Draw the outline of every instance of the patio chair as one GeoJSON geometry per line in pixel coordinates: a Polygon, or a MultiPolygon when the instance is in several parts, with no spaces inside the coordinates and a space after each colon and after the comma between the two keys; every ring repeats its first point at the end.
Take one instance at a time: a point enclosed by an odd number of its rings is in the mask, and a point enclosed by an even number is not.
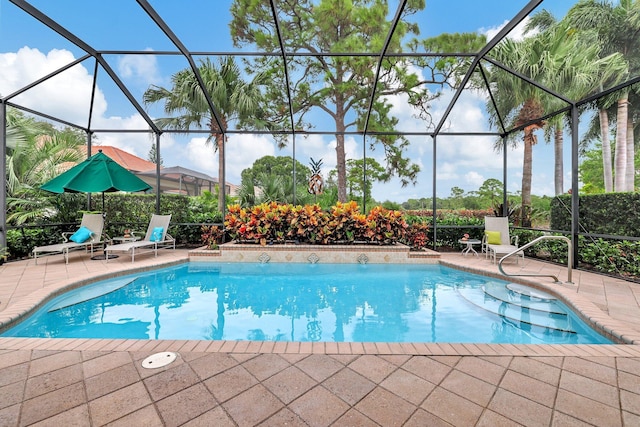
{"type": "MultiPolygon", "coordinates": [[[[491,257],[492,262],[495,263],[499,255],[506,255],[518,249],[518,236],[510,236],[509,229],[508,217],[495,217],[487,216],[485,219],[485,230],[482,242],[482,251],[485,252],[485,257],[491,257]]],[[[516,256],[516,262],[520,256],[524,259],[524,252],[519,252],[516,256]]]]}
{"type": "Polygon", "coordinates": [[[154,214],[149,223],[144,239],[136,241],[117,244],[107,245],[105,249],[106,260],[109,261],[109,255],[113,252],[131,252],[131,259],[134,263],[136,253],[151,252],[152,250],[157,258],[157,252],[159,248],[170,248],[175,249],[175,239],[167,233],[171,217],[171,215],[158,215],[154,214]]]}
{"type": "Polygon", "coordinates": [[[102,214],[91,214],[85,213],[82,218],[80,226],[76,232],[63,232],[62,237],[64,241],[61,243],[42,246],[34,247],[32,251],[36,265],[39,254],[41,256],[49,255],[63,254],[65,259],[65,263],[68,264],[70,251],[82,249],[89,250],[93,253],[95,247],[102,246],[102,236],[104,221],[102,214]]]}

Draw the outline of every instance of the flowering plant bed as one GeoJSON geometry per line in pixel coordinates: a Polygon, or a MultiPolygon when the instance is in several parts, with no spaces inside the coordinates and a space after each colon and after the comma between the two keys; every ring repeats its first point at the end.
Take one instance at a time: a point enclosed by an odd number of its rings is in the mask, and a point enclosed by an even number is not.
{"type": "Polygon", "coordinates": [[[421,224],[409,225],[400,211],[388,210],[378,206],[371,209],[368,214],[361,213],[357,203],[353,201],[346,203],[338,203],[327,213],[317,205],[294,206],[289,204],[267,203],[248,208],[242,208],[238,205],[230,206],[225,219],[225,229],[236,243],[251,243],[263,245],[293,242],[300,244],[325,245],[345,245],[359,244],[392,245],[403,243],[415,249],[421,249],[426,246],[428,226],[421,224]]]}

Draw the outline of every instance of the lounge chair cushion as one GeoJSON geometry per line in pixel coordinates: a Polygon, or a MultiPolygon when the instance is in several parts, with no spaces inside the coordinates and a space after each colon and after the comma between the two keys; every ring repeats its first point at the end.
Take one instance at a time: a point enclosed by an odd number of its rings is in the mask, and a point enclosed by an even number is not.
{"type": "Polygon", "coordinates": [[[501,237],[501,233],[498,231],[485,231],[485,233],[487,237],[487,243],[489,244],[496,245],[500,245],[502,242],[501,237]]]}
{"type": "Polygon", "coordinates": [[[91,238],[92,232],[87,228],[83,226],[78,229],[69,239],[74,242],[77,243],[82,243],[86,241],[91,238]]]}
{"type": "Polygon", "coordinates": [[[164,228],[162,227],[155,227],[152,232],[151,236],[149,240],[152,242],[158,242],[162,241],[162,239],[164,228]]]}

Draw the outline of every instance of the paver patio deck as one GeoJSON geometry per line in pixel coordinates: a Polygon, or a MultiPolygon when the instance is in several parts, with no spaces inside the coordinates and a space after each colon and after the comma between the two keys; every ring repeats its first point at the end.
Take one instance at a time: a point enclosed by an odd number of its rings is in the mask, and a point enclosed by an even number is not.
{"type": "MultiPolygon", "coordinates": [[[[253,425],[334,426],[513,426],[590,425],[607,426],[640,426],[640,345],[529,345],[467,344],[282,343],[238,341],[170,341],[0,338],[0,426],[103,426],[178,426],[248,426],[253,425]],[[166,367],[150,370],[141,368],[142,359],[161,351],[178,352],[178,359],[166,367]]],[[[183,262],[189,257],[186,250],[161,251],[158,257],[142,256],[132,264],[127,256],[106,263],[75,253],[67,266],[60,257],[14,262],[0,266],[0,323],[29,310],[50,293],[70,283],[140,268],[183,262]]],[[[540,286],[551,288],[605,331],[640,343],[640,285],[582,271],[574,271],[574,284],[553,284],[550,278],[535,279],[540,286]]],[[[464,257],[457,253],[442,255],[442,263],[496,275],[498,268],[483,257],[464,257]]],[[[507,272],[547,272],[566,280],[566,268],[529,259],[506,266],[507,272]]]]}

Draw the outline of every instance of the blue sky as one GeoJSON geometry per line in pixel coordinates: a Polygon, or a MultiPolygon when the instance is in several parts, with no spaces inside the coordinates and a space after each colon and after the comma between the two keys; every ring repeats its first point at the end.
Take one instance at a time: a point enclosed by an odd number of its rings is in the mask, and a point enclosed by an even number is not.
{"type": "MultiPolygon", "coordinates": [[[[133,0],[121,0],[106,2],[71,0],[35,0],[30,3],[52,17],[97,50],[141,50],[158,51],[175,49],[133,0]]],[[[0,0],[0,95],[5,96],[82,56],[84,52],[5,0],[0,0]]],[[[493,151],[495,136],[456,137],[440,136],[438,140],[437,163],[438,197],[447,197],[455,185],[469,192],[475,190],[488,178],[502,179],[502,155],[493,151]]],[[[177,2],[170,0],[155,0],[150,3],[186,46],[193,51],[236,51],[230,41],[228,26],[230,0],[177,2]]],[[[449,32],[479,32],[491,37],[525,5],[527,1],[427,0],[427,8],[418,16],[423,37],[449,32]]],[[[94,64],[90,59],[13,99],[15,103],[82,125],[87,124],[94,64]]],[[[188,66],[181,58],[158,55],[104,55],[114,70],[138,100],[151,83],[169,87],[171,74],[188,66]]],[[[94,127],[105,129],[147,129],[145,122],[103,71],[99,71],[92,120],[94,127]]],[[[161,140],[164,166],[180,165],[217,177],[217,157],[202,134],[176,135],[164,134],[161,140]]],[[[422,168],[417,185],[402,188],[396,179],[384,184],[374,183],[373,195],[378,200],[403,201],[432,195],[433,149],[430,137],[412,138],[406,154],[422,168]]],[[[230,135],[227,150],[227,181],[239,183],[242,170],[264,155],[291,155],[291,147],[279,151],[269,135],[230,135]]],[[[465,92],[451,113],[445,127],[453,132],[488,130],[484,95],[465,92]]],[[[297,137],[296,158],[307,165],[310,157],[323,159],[326,175],[335,165],[334,137],[312,135],[307,138],[297,137]]],[[[534,148],[533,193],[553,195],[553,151],[540,135],[539,144],[534,148]]],[[[146,159],[153,137],[143,133],[97,133],[98,143],[117,146],[146,159]]],[[[404,98],[396,97],[389,100],[394,106],[392,112],[400,119],[399,130],[424,130],[424,124],[415,119],[404,98]]],[[[508,189],[514,192],[520,190],[522,151],[518,149],[508,151],[508,189]]],[[[347,137],[347,157],[362,158],[362,138],[347,137]]],[[[561,16],[573,2],[546,0],[542,6],[561,16]]],[[[441,117],[453,92],[447,92],[431,106],[434,117],[441,117]]],[[[153,118],[163,116],[159,108],[148,108],[148,114],[153,118]]],[[[381,148],[366,154],[383,162],[381,148]]],[[[569,152],[565,152],[565,176],[570,173],[569,152]]],[[[317,128],[327,129],[320,114],[312,116],[319,121],[317,128]]],[[[390,1],[390,10],[394,11],[397,1],[390,1]]],[[[518,28],[512,36],[522,37],[518,28]]],[[[565,189],[571,184],[566,178],[565,189]]]]}

